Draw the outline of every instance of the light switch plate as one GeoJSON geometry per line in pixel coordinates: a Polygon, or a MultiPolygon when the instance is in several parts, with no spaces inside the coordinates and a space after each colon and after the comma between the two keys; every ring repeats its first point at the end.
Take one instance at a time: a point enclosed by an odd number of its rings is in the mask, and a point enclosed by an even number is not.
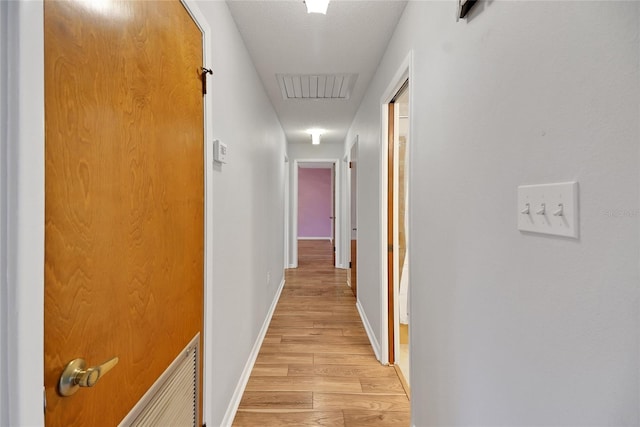
{"type": "Polygon", "coordinates": [[[579,234],[578,182],[565,182],[563,183],[518,186],[518,204],[517,209],[518,229],[523,231],[578,238],[579,234]]]}
{"type": "Polygon", "coordinates": [[[226,163],[227,161],[227,149],[228,151],[227,145],[223,143],[218,140],[214,140],[214,149],[213,151],[214,161],[221,163],[226,163]]]}

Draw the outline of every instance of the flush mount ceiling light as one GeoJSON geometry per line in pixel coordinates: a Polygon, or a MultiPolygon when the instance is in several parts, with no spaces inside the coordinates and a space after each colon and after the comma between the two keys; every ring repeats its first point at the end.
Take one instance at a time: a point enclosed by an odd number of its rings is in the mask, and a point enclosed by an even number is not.
{"type": "Polygon", "coordinates": [[[311,135],[312,144],[315,145],[319,145],[320,143],[320,137],[324,132],[324,130],[320,129],[310,129],[306,132],[311,135]]]}
{"type": "Polygon", "coordinates": [[[315,13],[326,14],[327,8],[328,8],[329,0],[305,0],[304,2],[307,8],[307,12],[310,13],[315,13]]]}

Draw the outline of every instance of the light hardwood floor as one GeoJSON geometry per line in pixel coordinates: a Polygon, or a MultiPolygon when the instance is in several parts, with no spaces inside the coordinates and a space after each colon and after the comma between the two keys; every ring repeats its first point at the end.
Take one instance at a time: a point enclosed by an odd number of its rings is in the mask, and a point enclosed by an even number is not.
{"type": "Polygon", "coordinates": [[[355,299],[346,283],[346,271],[332,268],[331,244],[327,241],[299,241],[299,268],[286,270],[286,283],[235,418],[233,426],[275,427],[288,426],[354,426],[407,427],[410,423],[410,404],[394,368],[382,366],[375,358],[355,306],[355,299]]]}

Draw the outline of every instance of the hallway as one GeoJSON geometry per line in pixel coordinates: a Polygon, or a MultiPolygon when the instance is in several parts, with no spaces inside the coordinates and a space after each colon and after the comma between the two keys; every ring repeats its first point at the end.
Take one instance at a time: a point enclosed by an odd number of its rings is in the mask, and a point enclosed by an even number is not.
{"type": "Polygon", "coordinates": [[[116,425],[162,383],[178,359],[197,358],[186,383],[196,389],[182,409],[193,410],[194,426],[404,425],[427,426],[640,426],[640,1],[459,1],[353,0],[331,1],[324,14],[306,10],[311,1],[201,0],[133,0],[0,1],[0,426],[57,426],[44,420],[60,410],[74,422],[60,421],[57,425],[116,425]],[[299,166],[334,164],[332,211],[337,267],[355,270],[356,303],[343,271],[332,268],[328,241],[301,241],[299,258],[295,247],[299,237],[327,238],[328,234],[299,234],[299,166]],[[95,386],[81,389],[69,399],[60,397],[60,378],[69,362],[82,358],[91,368],[117,358],[119,364],[95,386]],[[411,346],[410,394],[405,392],[392,369],[381,365],[409,334],[411,346]],[[389,236],[389,222],[406,223],[406,275],[400,267],[400,236],[389,236]],[[408,79],[409,110],[400,112],[396,96],[408,79]],[[405,131],[409,142],[403,155],[388,143],[405,131]],[[388,167],[406,155],[406,186],[400,186],[400,167],[388,167]],[[411,326],[396,334],[396,307],[411,326]],[[191,307],[181,307],[188,287],[191,307]],[[199,333],[197,352],[189,345],[199,333]],[[55,289],[65,298],[51,301],[55,289]],[[188,332],[171,332],[189,323],[188,332]]]}
{"type": "Polygon", "coordinates": [[[331,261],[331,245],[329,241],[310,240],[299,242],[299,268],[287,270],[285,285],[235,418],[233,426],[408,426],[410,421],[409,401],[393,368],[380,365],[375,357],[355,306],[355,298],[346,284],[346,271],[333,268],[331,261]]]}

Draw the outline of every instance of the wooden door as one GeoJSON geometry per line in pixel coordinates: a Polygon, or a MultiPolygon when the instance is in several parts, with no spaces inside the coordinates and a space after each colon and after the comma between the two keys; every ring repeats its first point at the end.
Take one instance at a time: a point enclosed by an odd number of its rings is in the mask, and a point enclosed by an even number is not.
{"type": "Polygon", "coordinates": [[[45,1],[45,286],[45,384],[47,405],[45,413],[46,426],[116,426],[203,326],[203,153],[202,40],[202,34],[180,1],[45,1]],[[68,398],[57,394],[57,384],[65,364],[76,358],[84,358],[90,367],[117,356],[120,362],[92,388],[82,388],[68,398]]]}

